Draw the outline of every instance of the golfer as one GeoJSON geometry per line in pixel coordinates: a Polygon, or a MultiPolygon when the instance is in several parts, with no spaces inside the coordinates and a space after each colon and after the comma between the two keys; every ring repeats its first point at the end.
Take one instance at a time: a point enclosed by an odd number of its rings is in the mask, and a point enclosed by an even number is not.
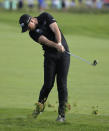
{"type": "Polygon", "coordinates": [[[70,55],[66,54],[65,51],[69,51],[69,49],[66,41],[63,35],[58,26],[56,21],[53,17],[53,16],[46,12],[43,13],[36,17],[31,17],[30,15],[26,14],[22,15],[19,20],[19,23],[22,29],[22,33],[23,32],[29,31],[29,34],[30,36],[33,40],[41,45],[44,51],[44,83],[40,91],[38,102],[36,105],[36,108],[33,113],[33,116],[36,117],[42,112],[44,111],[45,103],[51,90],[52,89],[54,84],[55,78],[56,76],[58,95],[59,103],[58,112],[58,116],[56,120],[61,122],[65,121],[65,113],[67,106],[68,100],[67,81],[67,77],[69,68],[70,60],[70,55]]]}

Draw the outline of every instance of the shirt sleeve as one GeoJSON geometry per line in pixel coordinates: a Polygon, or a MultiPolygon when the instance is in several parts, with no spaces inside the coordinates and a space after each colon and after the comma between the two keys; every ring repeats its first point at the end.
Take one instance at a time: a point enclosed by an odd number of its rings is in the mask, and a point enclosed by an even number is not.
{"type": "Polygon", "coordinates": [[[29,32],[30,37],[36,42],[38,42],[39,37],[43,34],[39,32],[38,33],[36,32],[29,32]]]}
{"type": "Polygon", "coordinates": [[[49,25],[55,22],[56,22],[56,21],[52,15],[46,12],[45,11],[42,15],[45,17],[48,24],[49,25]]]}

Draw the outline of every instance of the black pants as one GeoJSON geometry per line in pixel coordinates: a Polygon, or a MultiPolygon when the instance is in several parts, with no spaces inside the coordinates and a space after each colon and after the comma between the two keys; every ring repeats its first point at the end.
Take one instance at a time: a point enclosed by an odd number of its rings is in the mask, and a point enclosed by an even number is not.
{"type": "Polygon", "coordinates": [[[40,92],[39,101],[39,102],[44,103],[47,99],[50,92],[53,87],[55,79],[55,76],[57,81],[57,86],[58,94],[59,104],[58,113],[61,115],[65,115],[64,109],[65,107],[65,103],[67,103],[68,96],[67,85],[67,77],[69,68],[70,60],[70,56],[68,54],[64,53],[60,53],[58,56],[58,57],[45,56],[44,61],[44,84],[40,92]]]}

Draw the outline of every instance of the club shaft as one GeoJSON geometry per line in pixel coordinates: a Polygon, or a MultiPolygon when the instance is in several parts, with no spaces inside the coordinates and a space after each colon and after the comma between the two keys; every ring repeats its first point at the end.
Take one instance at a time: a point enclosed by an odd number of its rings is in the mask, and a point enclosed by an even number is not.
{"type": "Polygon", "coordinates": [[[77,55],[71,53],[67,51],[65,51],[66,53],[70,55],[75,57],[76,58],[81,60],[89,64],[90,65],[92,65],[90,62],[83,58],[79,56],[75,56],[77,55]]]}

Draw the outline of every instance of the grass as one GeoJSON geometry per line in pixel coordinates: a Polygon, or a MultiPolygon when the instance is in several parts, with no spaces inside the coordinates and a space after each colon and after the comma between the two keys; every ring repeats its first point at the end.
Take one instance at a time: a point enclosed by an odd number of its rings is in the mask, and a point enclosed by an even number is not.
{"type": "MultiPolygon", "coordinates": [[[[55,120],[57,116],[57,108],[58,104],[57,96],[56,83],[48,99],[48,103],[49,103],[55,106],[51,107],[46,107],[45,112],[40,115],[38,119],[34,119],[30,116],[34,108],[34,104],[37,100],[40,89],[43,83],[43,52],[40,46],[34,42],[29,38],[27,33],[23,34],[20,33],[21,31],[18,24],[18,19],[22,13],[28,13],[30,12],[9,12],[1,10],[0,15],[0,80],[0,131],[16,131],[20,130],[25,131],[31,131],[35,130],[40,131],[49,131],[53,130],[58,131],[64,130],[63,131],[69,130],[74,131],[109,131],[109,106],[108,102],[109,96],[109,82],[108,80],[109,72],[108,68],[109,64],[108,60],[109,56],[109,35],[108,37],[109,29],[109,15],[97,14],[73,14],[58,12],[51,12],[55,17],[58,21],[58,23],[64,33],[69,45],[71,52],[84,58],[90,61],[97,59],[99,60],[99,64],[95,67],[89,65],[81,61],[71,57],[71,64],[68,79],[69,101],[72,107],[71,111],[67,115],[67,120],[64,124],[58,123],[55,120]]],[[[31,12],[30,14],[34,16],[39,13],[31,12]]]]}
{"type": "Polygon", "coordinates": [[[67,115],[69,119],[68,120],[67,122],[63,123],[59,123],[53,120],[56,119],[56,113],[54,112],[45,112],[38,117],[38,119],[32,119],[30,115],[31,111],[26,109],[25,110],[23,109],[2,109],[0,112],[1,116],[0,121],[0,128],[1,130],[12,131],[20,131],[18,130],[27,131],[35,131],[33,130],[42,131],[46,130],[48,131],[52,131],[50,130],[57,131],[68,131],[66,130],[73,131],[85,131],[89,130],[96,131],[96,130],[103,131],[107,131],[109,128],[108,121],[109,123],[109,116],[96,116],[75,114],[69,114],[67,115]],[[8,111],[8,116],[7,114],[8,111]]]}

